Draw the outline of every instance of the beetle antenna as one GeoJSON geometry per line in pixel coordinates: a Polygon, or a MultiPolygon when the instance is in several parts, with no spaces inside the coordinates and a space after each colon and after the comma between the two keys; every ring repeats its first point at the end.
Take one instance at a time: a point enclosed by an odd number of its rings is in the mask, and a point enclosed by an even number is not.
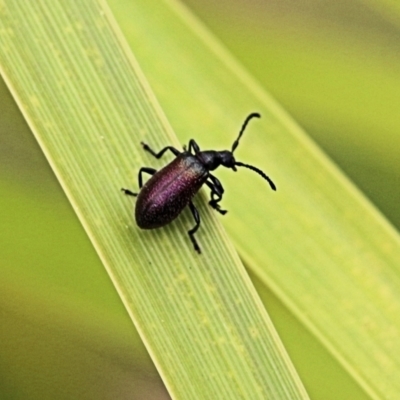
{"type": "Polygon", "coordinates": [[[235,166],[240,166],[245,167],[257,173],[265,179],[269,184],[273,190],[276,190],[276,187],[272,180],[262,171],[259,169],[253,166],[239,162],[235,161],[235,166]]]}
{"type": "Polygon", "coordinates": [[[233,144],[231,152],[233,153],[237,147],[239,143],[239,141],[243,133],[247,126],[247,125],[252,118],[259,118],[262,116],[258,113],[251,113],[246,119],[243,124],[239,133],[238,137],[233,144]]]}

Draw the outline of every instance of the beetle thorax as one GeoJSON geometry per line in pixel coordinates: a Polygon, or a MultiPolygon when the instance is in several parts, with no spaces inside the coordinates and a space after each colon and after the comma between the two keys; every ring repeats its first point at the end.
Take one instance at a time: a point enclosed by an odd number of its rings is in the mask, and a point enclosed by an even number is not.
{"type": "Polygon", "coordinates": [[[212,171],[222,165],[227,168],[234,168],[235,164],[235,160],[231,151],[218,151],[210,150],[208,151],[203,151],[199,152],[196,156],[198,159],[204,166],[208,171],[212,171]]]}

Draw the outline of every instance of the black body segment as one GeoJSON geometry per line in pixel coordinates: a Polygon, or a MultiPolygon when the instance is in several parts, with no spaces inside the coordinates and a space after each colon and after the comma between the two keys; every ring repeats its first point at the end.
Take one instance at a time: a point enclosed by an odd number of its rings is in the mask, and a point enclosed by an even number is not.
{"type": "Polygon", "coordinates": [[[144,149],[159,160],[168,150],[176,156],[174,160],[158,171],[152,168],[142,167],[139,171],[139,186],[140,190],[138,194],[126,189],[120,189],[127,195],[138,197],[135,208],[135,217],[137,225],[143,229],[152,229],[161,227],[173,221],[182,211],[188,205],[195,221],[195,226],[187,232],[197,253],[202,253],[194,235],[200,225],[200,216],[192,201],[192,199],[204,183],[211,189],[209,205],[223,215],[228,211],[221,209],[219,202],[222,200],[224,189],[220,181],[209,172],[221,166],[237,171],[237,167],[245,167],[257,173],[267,181],[272,189],[276,191],[276,186],[266,174],[256,167],[236,161],[233,154],[248,123],[254,117],[260,118],[259,113],[252,113],[246,119],[242,126],[238,136],[232,146],[231,150],[217,151],[213,150],[201,151],[195,140],[191,139],[187,149],[182,152],[171,146],[167,146],[157,153],[146,144],[142,143],[144,149]],[[143,172],[153,176],[143,185],[143,172]]]}

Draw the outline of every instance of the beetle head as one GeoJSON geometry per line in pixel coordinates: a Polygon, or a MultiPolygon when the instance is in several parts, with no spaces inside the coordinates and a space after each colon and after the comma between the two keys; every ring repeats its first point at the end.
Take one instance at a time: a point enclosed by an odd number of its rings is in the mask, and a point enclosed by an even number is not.
{"type": "Polygon", "coordinates": [[[236,161],[231,151],[225,150],[226,151],[221,151],[218,153],[219,163],[221,165],[227,168],[230,168],[236,171],[236,166],[235,168],[236,161]]]}

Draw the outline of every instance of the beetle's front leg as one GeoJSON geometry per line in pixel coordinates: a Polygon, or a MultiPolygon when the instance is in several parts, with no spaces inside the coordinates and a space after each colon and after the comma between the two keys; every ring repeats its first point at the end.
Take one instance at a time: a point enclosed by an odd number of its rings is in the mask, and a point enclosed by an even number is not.
{"type": "Polygon", "coordinates": [[[151,154],[156,158],[159,159],[163,156],[165,152],[169,150],[170,151],[176,156],[177,156],[181,153],[177,149],[171,146],[168,146],[164,148],[157,153],[153,150],[146,144],[143,142],[141,142],[143,149],[151,154]]]}
{"type": "Polygon", "coordinates": [[[219,180],[215,177],[211,175],[209,175],[209,177],[210,181],[206,181],[207,186],[210,187],[211,191],[211,199],[209,202],[210,206],[223,215],[227,214],[227,210],[223,210],[221,209],[219,204],[218,204],[222,199],[222,195],[223,197],[224,190],[219,180]]]}
{"type": "MultiPolygon", "coordinates": [[[[189,141],[188,150],[191,154],[192,152],[193,151],[195,155],[196,154],[200,152],[200,149],[198,145],[194,139],[192,139],[189,141]]],[[[186,146],[184,146],[185,151],[186,150],[186,146]]]]}

